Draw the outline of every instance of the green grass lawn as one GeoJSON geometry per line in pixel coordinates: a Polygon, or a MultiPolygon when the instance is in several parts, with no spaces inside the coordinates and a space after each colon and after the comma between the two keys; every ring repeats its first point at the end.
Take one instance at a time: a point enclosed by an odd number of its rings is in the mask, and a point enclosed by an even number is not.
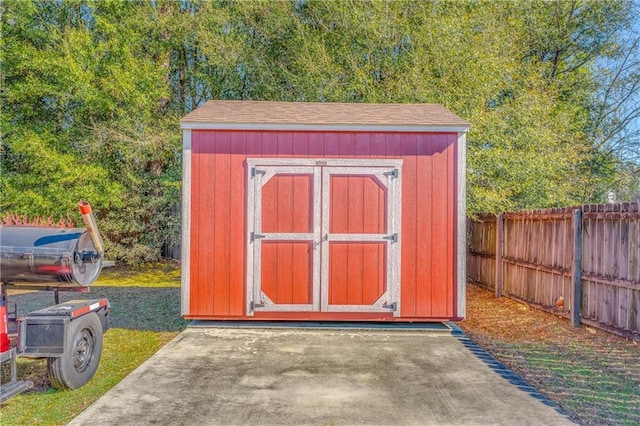
{"type": "MultiPolygon", "coordinates": [[[[112,305],[110,320],[111,328],[104,336],[103,352],[99,368],[91,382],[76,391],[59,391],[49,386],[46,370],[46,361],[20,358],[18,362],[19,379],[33,381],[35,385],[33,390],[15,397],[5,403],[0,410],[0,422],[1,426],[18,425],[58,425],[67,423],[116,384],[186,327],[187,322],[180,317],[180,272],[178,266],[171,264],[145,266],[135,271],[105,270],[98,281],[92,286],[89,294],[60,293],[61,301],[76,299],[107,297],[112,305]]],[[[9,303],[17,302],[19,315],[53,304],[53,295],[49,292],[29,292],[9,295],[9,303]]]]}
{"type": "Polygon", "coordinates": [[[562,346],[549,342],[530,342],[528,343],[500,343],[490,348],[494,355],[527,380],[528,383],[557,403],[582,424],[638,425],[640,421],[640,379],[638,353],[637,347],[631,344],[614,346],[597,345],[589,346],[582,343],[568,343],[562,346]]]}

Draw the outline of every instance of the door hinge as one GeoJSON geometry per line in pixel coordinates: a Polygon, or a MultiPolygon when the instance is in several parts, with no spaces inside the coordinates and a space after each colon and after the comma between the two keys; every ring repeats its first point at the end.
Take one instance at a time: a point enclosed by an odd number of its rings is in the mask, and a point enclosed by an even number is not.
{"type": "Polygon", "coordinates": [[[263,303],[256,303],[253,301],[251,301],[250,304],[250,309],[251,311],[255,311],[256,308],[261,308],[265,306],[265,304],[263,303]]]}
{"type": "Polygon", "coordinates": [[[258,234],[254,232],[251,232],[250,237],[250,241],[253,242],[258,239],[261,239],[266,238],[266,235],[262,234],[258,234]]]}
{"type": "Polygon", "coordinates": [[[390,310],[395,312],[397,308],[397,304],[396,302],[392,302],[394,303],[386,304],[382,305],[382,307],[390,310]]]}
{"type": "Polygon", "coordinates": [[[397,243],[398,241],[398,234],[396,233],[390,235],[382,237],[382,238],[386,240],[390,240],[393,243],[397,243]]]}
{"type": "Polygon", "coordinates": [[[388,176],[392,178],[398,178],[398,169],[394,169],[392,170],[387,172],[383,172],[383,175],[388,176]]]}
{"type": "Polygon", "coordinates": [[[256,176],[258,174],[262,174],[262,175],[266,174],[266,172],[265,170],[261,170],[254,167],[251,170],[251,176],[252,178],[256,176]]]}

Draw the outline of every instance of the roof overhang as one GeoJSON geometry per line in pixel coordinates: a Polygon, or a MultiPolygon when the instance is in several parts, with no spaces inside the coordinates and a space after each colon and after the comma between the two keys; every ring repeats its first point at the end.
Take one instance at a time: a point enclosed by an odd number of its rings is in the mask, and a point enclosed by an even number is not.
{"type": "Polygon", "coordinates": [[[327,132],[331,131],[336,132],[395,132],[418,133],[467,133],[470,126],[431,125],[433,126],[414,126],[410,125],[402,126],[376,125],[365,124],[359,125],[330,125],[308,124],[292,124],[258,123],[223,123],[181,122],[181,128],[185,130],[227,130],[250,131],[310,131],[327,132]]]}

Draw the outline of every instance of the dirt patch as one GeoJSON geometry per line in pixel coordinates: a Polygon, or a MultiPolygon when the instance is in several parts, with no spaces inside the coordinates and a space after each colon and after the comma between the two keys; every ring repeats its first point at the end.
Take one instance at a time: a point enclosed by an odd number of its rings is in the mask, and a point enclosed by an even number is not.
{"type": "Polygon", "coordinates": [[[567,319],[541,311],[505,297],[497,300],[493,293],[469,284],[467,292],[467,318],[459,324],[470,338],[485,349],[551,400],[555,402],[578,423],[587,425],[614,424],[640,425],[640,345],[635,341],[623,338],[585,326],[574,328],[567,319]]]}

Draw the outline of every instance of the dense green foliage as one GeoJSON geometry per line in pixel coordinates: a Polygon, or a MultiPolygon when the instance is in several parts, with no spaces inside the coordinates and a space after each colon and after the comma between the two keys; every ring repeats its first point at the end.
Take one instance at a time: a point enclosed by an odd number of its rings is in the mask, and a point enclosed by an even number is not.
{"type": "Polygon", "coordinates": [[[605,201],[608,193],[631,197],[638,186],[638,139],[632,137],[640,110],[638,95],[640,88],[637,4],[625,1],[490,2],[432,1],[285,1],[277,2],[68,0],[5,0],[2,4],[1,70],[2,74],[2,174],[0,178],[1,210],[36,215],[68,215],[79,198],[91,201],[97,211],[111,257],[131,262],[157,259],[163,242],[176,239],[179,232],[180,142],[179,118],[208,99],[235,99],[348,102],[441,103],[473,124],[468,137],[469,212],[507,210],[605,201]]]}

